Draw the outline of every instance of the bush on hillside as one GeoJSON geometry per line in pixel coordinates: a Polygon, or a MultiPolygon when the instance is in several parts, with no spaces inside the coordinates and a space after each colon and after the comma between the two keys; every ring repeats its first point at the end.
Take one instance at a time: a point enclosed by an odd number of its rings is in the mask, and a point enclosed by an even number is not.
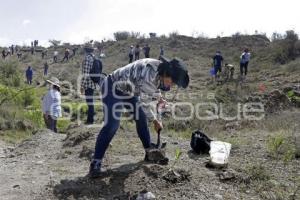
{"type": "Polygon", "coordinates": [[[61,41],[59,40],[51,39],[53,40],[49,40],[49,44],[50,42],[52,46],[56,47],[60,45],[61,41]]]}
{"type": "Polygon", "coordinates": [[[133,31],[130,33],[130,37],[134,39],[137,39],[141,37],[141,33],[139,32],[135,32],[133,31]]]}
{"type": "Polygon", "coordinates": [[[13,61],[1,61],[0,64],[0,83],[7,86],[18,87],[21,85],[21,75],[19,69],[19,63],[15,60],[11,60],[13,61]]]}
{"type": "Polygon", "coordinates": [[[129,38],[130,34],[128,31],[119,31],[114,33],[114,38],[116,41],[127,40],[129,38]]]}
{"type": "Polygon", "coordinates": [[[174,38],[178,36],[179,36],[179,32],[178,31],[174,31],[169,33],[169,38],[174,38]]]}
{"type": "Polygon", "coordinates": [[[294,30],[288,30],[290,31],[286,31],[286,33],[283,39],[279,39],[282,37],[277,35],[274,35],[275,39],[275,41],[273,37],[272,39],[274,42],[274,61],[281,64],[284,64],[292,60],[295,60],[298,55],[299,57],[300,53],[300,46],[298,38],[298,34],[293,31],[294,30]]]}

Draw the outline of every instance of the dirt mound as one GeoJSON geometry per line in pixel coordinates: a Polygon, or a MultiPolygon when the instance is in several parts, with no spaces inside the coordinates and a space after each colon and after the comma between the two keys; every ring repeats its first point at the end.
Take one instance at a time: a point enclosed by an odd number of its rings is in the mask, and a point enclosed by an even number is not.
{"type": "Polygon", "coordinates": [[[77,126],[79,127],[74,127],[70,129],[67,130],[67,136],[65,140],[64,141],[64,147],[73,147],[82,143],[82,142],[87,140],[94,136],[96,131],[91,129],[87,129],[86,127],[82,126],[77,126]]]}
{"type": "Polygon", "coordinates": [[[292,98],[289,97],[288,93],[284,93],[285,89],[283,91],[278,89],[276,89],[268,93],[263,95],[261,94],[257,94],[253,96],[249,96],[245,101],[247,102],[256,103],[263,103],[265,110],[268,113],[277,113],[281,111],[285,110],[292,107],[293,106],[297,105],[296,104],[292,102],[292,98]]]}
{"type": "Polygon", "coordinates": [[[273,90],[273,91],[269,93],[267,98],[266,99],[265,107],[267,112],[272,113],[277,112],[281,110],[285,109],[291,106],[291,102],[288,97],[282,91],[278,90],[273,90]]]}
{"type": "Polygon", "coordinates": [[[82,149],[79,155],[79,158],[85,158],[89,160],[92,160],[94,152],[94,149],[91,148],[85,145],[84,146],[83,144],[82,149]]]}
{"type": "Polygon", "coordinates": [[[186,171],[181,169],[179,170],[168,170],[168,172],[163,175],[163,179],[167,181],[169,183],[176,184],[174,183],[179,183],[187,181],[189,181],[190,174],[186,171]]]}

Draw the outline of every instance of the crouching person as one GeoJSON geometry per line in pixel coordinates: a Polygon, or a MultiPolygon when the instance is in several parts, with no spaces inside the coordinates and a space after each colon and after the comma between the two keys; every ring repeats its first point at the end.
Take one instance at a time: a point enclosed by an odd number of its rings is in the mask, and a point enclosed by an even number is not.
{"type": "Polygon", "coordinates": [[[166,59],[159,60],[148,58],[137,61],[120,68],[116,70],[111,74],[105,78],[104,82],[101,89],[103,105],[104,119],[104,125],[97,138],[94,157],[90,165],[89,175],[93,178],[98,177],[101,173],[101,163],[105,153],[111,141],[119,127],[121,114],[123,107],[130,109],[134,120],[135,120],[137,133],[143,145],[145,152],[145,159],[147,162],[147,153],[151,146],[150,132],[148,126],[148,121],[152,121],[155,131],[158,132],[163,128],[162,124],[157,120],[155,109],[150,103],[155,103],[151,100],[155,97],[160,96],[160,91],[169,91],[172,85],[176,84],[178,87],[185,88],[189,85],[189,80],[188,71],[182,62],[176,59],[170,61],[166,59]]]}
{"type": "Polygon", "coordinates": [[[49,91],[47,92],[43,98],[42,104],[42,108],[44,120],[47,128],[51,130],[56,133],[57,133],[57,126],[56,128],[58,118],[61,117],[61,102],[60,85],[59,80],[54,77],[49,80],[46,81],[49,83],[49,91]]]}

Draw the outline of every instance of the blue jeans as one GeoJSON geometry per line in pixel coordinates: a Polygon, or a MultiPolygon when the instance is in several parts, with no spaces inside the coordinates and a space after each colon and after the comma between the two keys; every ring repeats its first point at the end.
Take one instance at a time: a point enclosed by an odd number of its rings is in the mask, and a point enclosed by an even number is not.
{"type": "Polygon", "coordinates": [[[87,116],[87,120],[86,123],[89,124],[93,124],[94,120],[94,109],[93,98],[94,90],[90,88],[86,88],[88,89],[85,89],[85,92],[86,102],[88,106],[87,116]]]}
{"type": "Polygon", "coordinates": [[[142,108],[138,103],[138,97],[134,96],[135,97],[127,97],[120,92],[116,92],[119,96],[114,95],[113,88],[113,83],[109,75],[105,80],[102,86],[102,97],[103,105],[104,121],[104,125],[99,134],[97,138],[95,149],[94,159],[102,160],[107,149],[111,141],[118,129],[120,124],[120,119],[123,107],[131,109],[136,125],[136,129],[139,137],[145,149],[150,147],[151,140],[147,122],[147,118],[142,108]],[[121,98],[125,96],[127,98],[121,98]]]}
{"type": "Polygon", "coordinates": [[[47,128],[51,130],[56,133],[57,133],[57,126],[56,128],[57,124],[57,119],[49,115],[50,116],[46,116],[44,113],[44,120],[47,128]]]}

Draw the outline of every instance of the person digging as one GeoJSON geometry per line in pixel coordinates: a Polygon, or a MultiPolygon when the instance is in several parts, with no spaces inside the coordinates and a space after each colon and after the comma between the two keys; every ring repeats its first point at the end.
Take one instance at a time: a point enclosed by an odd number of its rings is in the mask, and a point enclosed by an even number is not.
{"type": "Polygon", "coordinates": [[[148,126],[148,120],[153,122],[154,128],[157,133],[161,131],[163,127],[156,117],[155,106],[157,101],[152,102],[154,98],[160,102],[164,101],[160,95],[160,91],[169,91],[174,84],[181,88],[187,88],[189,81],[189,77],[187,69],[183,62],[181,60],[175,59],[169,60],[165,58],[161,60],[146,58],[129,64],[116,70],[106,77],[102,85],[101,89],[103,105],[104,121],[104,125],[99,134],[96,141],[94,157],[90,164],[89,175],[92,179],[101,176],[101,166],[104,155],[112,139],[119,128],[121,113],[124,107],[131,112],[134,120],[135,120],[137,133],[143,145],[145,152],[145,161],[149,161],[149,154],[151,149],[155,148],[151,143],[150,134],[148,126]]]}

